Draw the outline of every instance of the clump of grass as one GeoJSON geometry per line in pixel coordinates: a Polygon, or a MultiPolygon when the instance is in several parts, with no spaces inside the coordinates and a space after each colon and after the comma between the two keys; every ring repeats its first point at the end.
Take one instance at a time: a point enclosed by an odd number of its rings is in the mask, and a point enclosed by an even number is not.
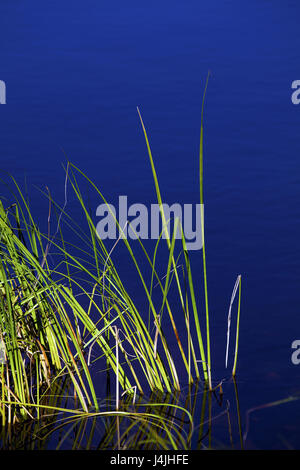
{"type": "MultiPolygon", "coordinates": [[[[196,300],[197,287],[193,279],[190,258],[180,220],[175,218],[173,235],[169,231],[157,175],[146,129],[139,110],[138,111],[148,151],[163,227],[152,257],[138,238],[138,242],[152,271],[150,286],[142,271],[142,267],[126,237],[119,236],[127,249],[139,277],[155,328],[154,336],[120,277],[118,269],[103,241],[98,237],[94,223],[79,183],[80,178],[107,204],[106,200],[94,183],[75,165],[68,163],[66,170],[66,187],[70,187],[76,197],[84,217],[87,229],[78,224],[68,215],[65,204],[61,207],[46,193],[49,202],[48,233],[42,233],[34,219],[25,196],[14,179],[14,185],[17,193],[14,204],[6,209],[0,200],[0,341],[4,349],[5,363],[0,366],[1,393],[0,400],[3,426],[25,418],[39,417],[42,390],[63,375],[68,376],[84,414],[92,407],[98,411],[98,400],[91,374],[92,355],[98,350],[98,358],[106,361],[106,367],[116,375],[116,410],[118,410],[120,391],[131,395],[144,392],[145,385],[152,390],[172,392],[181,389],[178,369],[184,368],[188,384],[203,379],[212,391],[210,339],[203,205],[203,100],[201,118],[200,147],[200,192],[203,250],[203,272],[205,303],[206,351],[203,339],[200,314],[196,300]],[[167,242],[168,260],[165,276],[162,280],[156,269],[156,255],[164,233],[167,242]],[[168,294],[174,281],[186,328],[179,332],[171,306],[175,299],[168,294]],[[170,333],[166,330],[162,321],[164,310],[168,315],[183,365],[178,365],[170,346],[170,333]],[[66,240],[63,234],[63,224],[77,235],[79,241],[76,246],[66,240]],[[158,285],[161,295],[161,303],[158,308],[153,299],[153,283],[158,285]],[[53,212],[57,219],[57,228],[54,237],[50,235],[51,219],[53,212]],[[179,257],[175,253],[177,228],[181,233],[179,257]],[[49,253],[54,251],[54,261],[50,262],[49,253]],[[183,336],[188,350],[183,347],[183,336]]],[[[240,306],[240,297],[233,376],[236,371],[240,306]]],[[[123,228],[115,220],[121,235],[123,228]]]]}
{"type": "Polygon", "coordinates": [[[62,301],[62,285],[54,282],[47,260],[42,268],[39,259],[44,258],[45,253],[40,232],[31,218],[31,224],[25,223],[23,231],[21,225],[26,219],[21,207],[18,203],[6,211],[0,201],[0,330],[1,340],[4,347],[4,360],[1,366],[1,402],[5,404],[1,409],[3,426],[19,419],[17,415],[33,417],[30,408],[24,403],[31,403],[34,408],[40,399],[40,386],[45,384],[49,386],[59,372],[67,372],[72,381],[82,407],[87,410],[92,403],[97,407],[97,402],[94,388],[86,362],[82,353],[81,342],[73,327],[62,301]],[[33,398],[33,388],[37,393],[33,398]],[[83,375],[88,386],[84,383],[83,375]],[[14,406],[9,405],[14,401],[14,406]]]}

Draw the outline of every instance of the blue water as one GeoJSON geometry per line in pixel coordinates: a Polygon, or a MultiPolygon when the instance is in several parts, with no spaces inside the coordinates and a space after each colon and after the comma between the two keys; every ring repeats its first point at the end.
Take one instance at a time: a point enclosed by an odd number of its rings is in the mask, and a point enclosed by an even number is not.
{"type": "MultiPolygon", "coordinates": [[[[240,1],[234,0],[139,2],[66,1],[2,2],[0,8],[0,77],[7,85],[7,104],[0,107],[0,149],[2,174],[11,173],[23,184],[25,176],[30,186],[49,187],[55,199],[63,203],[64,173],[61,165],[68,158],[90,176],[109,200],[115,201],[119,194],[127,195],[130,202],[154,202],[154,188],[144,140],[135,106],[140,108],[151,139],[153,153],[165,201],[186,203],[198,202],[198,157],[200,108],[207,72],[211,71],[206,100],[204,133],[206,240],[212,333],[215,340],[212,352],[215,381],[229,374],[223,370],[228,306],[236,276],[242,273],[243,283],[238,381],[243,421],[246,409],[288,396],[300,389],[300,368],[291,363],[291,342],[300,337],[299,305],[300,241],[300,138],[299,133],[300,107],[291,103],[291,82],[300,78],[298,55],[300,46],[298,18],[300,6],[298,1],[240,1]]],[[[249,447],[284,447],[280,435],[294,447],[300,447],[299,427],[300,405],[295,402],[257,413],[254,430],[249,441],[249,447]]],[[[47,204],[41,196],[33,198],[34,209],[43,221],[47,216],[47,204]]],[[[201,268],[201,252],[194,252],[192,258],[195,277],[201,268]]],[[[120,256],[120,261],[126,273],[126,260],[120,256]]],[[[96,208],[99,201],[90,202],[96,208]]]]}

